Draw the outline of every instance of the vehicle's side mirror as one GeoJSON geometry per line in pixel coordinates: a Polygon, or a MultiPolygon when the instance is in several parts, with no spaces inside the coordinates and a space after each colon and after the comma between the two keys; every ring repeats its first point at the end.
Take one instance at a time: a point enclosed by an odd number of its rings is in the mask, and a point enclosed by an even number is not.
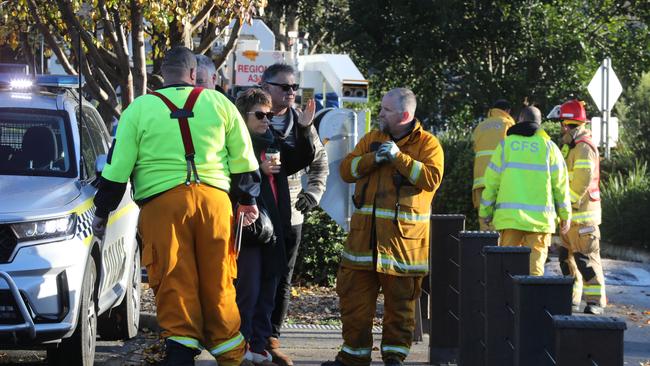
{"type": "Polygon", "coordinates": [[[96,157],[95,164],[95,169],[96,175],[97,177],[101,176],[101,174],[107,162],[107,155],[105,154],[101,154],[96,157]]]}

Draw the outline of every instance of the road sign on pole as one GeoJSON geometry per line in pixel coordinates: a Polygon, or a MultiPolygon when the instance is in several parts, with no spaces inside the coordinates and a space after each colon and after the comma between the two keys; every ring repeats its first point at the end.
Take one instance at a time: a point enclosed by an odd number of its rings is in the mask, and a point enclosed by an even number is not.
{"type": "Polygon", "coordinates": [[[623,90],[622,86],[611,65],[611,60],[608,56],[601,64],[588,86],[588,90],[592,98],[598,107],[602,114],[601,126],[600,131],[604,132],[600,135],[600,145],[605,147],[605,158],[609,158],[610,154],[610,140],[608,124],[609,125],[611,109],[619,97],[623,90]]]}

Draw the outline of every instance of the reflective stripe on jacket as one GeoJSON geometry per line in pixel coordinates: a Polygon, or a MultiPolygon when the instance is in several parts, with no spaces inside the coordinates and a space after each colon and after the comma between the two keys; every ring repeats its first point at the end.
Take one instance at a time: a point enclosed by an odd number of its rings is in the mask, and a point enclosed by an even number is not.
{"type": "Polygon", "coordinates": [[[567,166],[569,173],[569,181],[571,201],[573,209],[572,222],[587,225],[600,225],[601,221],[601,209],[599,183],[599,156],[597,148],[592,142],[590,132],[583,127],[577,127],[581,129],[578,133],[575,139],[576,143],[574,147],[570,149],[566,159],[567,166]]]}
{"type": "Polygon", "coordinates": [[[375,164],[375,151],[378,145],[390,139],[390,136],[377,130],[371,131],[362,138],[351,153],[341,162],[340,171],[342,179],[349,183],[356,183],[354,199],[356,209],[352,216],[349,234],[342,255],[342,266],[355,269],[375,270],[384,273],[403,276],[419,276],[428,273],[429,231],[429,222],[431,202],[443,176],[444,158],[442,148],[437,139],[431,134],[423,129],[419,122],[415,121],[414,130],[407,136],[396,142],[401,152],[393,162],[379,165],[375,164]],[[376,230],[376,241],[371,243],[371,233],[373,225],[373,216],[376,230]]]}
{"type": "Polygon", "coordinates": [[[543,130],[539,128],[533,136],[510,135],[498,145],[486,171],[486,185],[482,197],[479,212],[480,217],[492,217],[496,230],[515,229],[532,232],[554,233],[556,224],[556,217],[566,220],[571,217],[568,183],[568,175],[566,166],[560,151],[543,130]]]}
{"type": "Polygon", "coordinates": [[[506,132],[515,122],[508,113],[498,108],[488,110],[488,117],[483,121],[474,129],[472,137],[475,155],[473,173],[473,182],[472,189],[480,188],[485,186],[484,179],[484,174],[496,147],[506,136],[506,132]]]}

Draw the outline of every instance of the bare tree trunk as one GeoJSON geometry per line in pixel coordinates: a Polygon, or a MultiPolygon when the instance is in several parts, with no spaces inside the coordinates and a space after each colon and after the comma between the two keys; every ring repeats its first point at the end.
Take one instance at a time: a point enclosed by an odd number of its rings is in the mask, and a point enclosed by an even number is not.
{"type": "Polygon", "coordinates": [[[119,63],[119,68],[121,76],[118,80],[122,89],[121,94],[122,108],[126,108],[134,99],[133,77],[131,71],[128,52],[128,46],[119,12],[114,9],[113,12],[113,20],[115,24],[115,32],[117,36],[118,46],[123,50],[119,52],[125,54],[125,59],[119,63]]]}
{"type": "Polygon", "coordinates": [[[29,41],[29,37],[27,32],[21,32],[19,34],[21,46],[23,57],[29,68],[31,74],[34,75],[36,74],[36,65],[34,57],[34,53],[32,51],[32,46],[29,41]]]}
{"type": "Polygon", "coordinates": [[[28,0],[28,6],[29,6],[32,18],[36,24],[37,27],[41,33],[44,37],[45,41],[52,50],[56,56],[59,62],[67,73],[72,75],[76,75],[78,73],[76,71],[69,61],[68,57],[64,53],[62,49],[50,31],[46,24],[42,21],[40,16],[37,11],[36,3],[32,0],[28,0]]]}
{"type": "Polygon", "coordinates": [[[145,49],[144,40],[144,30],[142,9],[137,0],[131,0],[131,35],[133,54],[133,78],[134,94],[136,97],[146,93],[147,78],[145,49]]]}
{"type": "Polygon", "coordinates": [[[276,47],[281,51],[286,51],[288,48],[288,39],[286,35],[287,26],[286,25],[286,11],[284,8],[281,14],[277,14],[277,32],[274,28],[274,32],[276,35],[277,44],[276,47]]]}
{"type": "MultiPolygon", "coordinates": [[[[118,119],[120,115],[120,111],[115,106],[111,105],[110,98],[108,94],[97,82],[90,68],[87,56],[80,59],[82,60],[77,59],[77,62],[81,61],[81,73],[85,78],[87,87],[88,87],[94,99],[95,99],[108,110],[118,119]]],[[[78,40],[80,36],[78,30],[74,28],[70,28],[72,41],[70,44],[75,55],[80,55],[82,51],[79,48],[79,44],[78,40]]]]}
{"type": "Polygon", "coordinates": [[[223,65],[228,57],[233,51],[236,43],[241,31],[241,18],[236,18],[233,28],[230,34],[230,37],[221,54],[217,57],[213,59],[217,69],[220,69],[223,65]]]}
{"type": "Polygon", "coordinates": [[[209,23],[202,33],[200,45],[193,51],[197,54],[208,54],[218,37],[220,32],[217,32],[217,26],[213,23],[209,23]]]}

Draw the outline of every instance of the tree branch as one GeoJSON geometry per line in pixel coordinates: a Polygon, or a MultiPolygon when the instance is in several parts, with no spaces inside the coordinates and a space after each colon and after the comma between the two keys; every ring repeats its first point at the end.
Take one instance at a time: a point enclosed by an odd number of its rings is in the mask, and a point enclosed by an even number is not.
{"type": "Polygon", "coordinates": [[[239,37],[241,30],[241,25],[242,21],[239,16],[235,21],[233,28],[230,34],[230,37],[222,52],[218,57],[214,58],[214,62],[217,69],[221,68],[225,62],[227,58],[232,52],[234,48],[236,42],[239,37]]]}
{"type": "Polygon", "coordinates": [[[130,64],[128,56],[128,47],[121,18],[117,9],[113,9],[112,13],[114,22],[116,27],[116,32],[118,39],[118,43],[126,56],[126,62],[120,62],[120,70],[123,76],[119,81],[122,89],[121,92],[122,105],[124,109],[134,100],[133,85],[133,78],[130,67],[130,64]]]}
{"type": "Polygon", "coordinates": [[[190,34],[194,32],[200,25],[204,23],[207,18],[209,17],[215,5],[214,0],[212,0],[207,3],[191,21],[190,24],[190,31],[189,29],[190,34]]]}
{"type": "MultiPolygon", "coordinates": [[[[119,118],[120,113],[115,106],[111,104],[109,96],[105,90],[98,84],[94,77],[89,65],[87,57],[82,57],[81,60],[77,60],[81,67],[81,73],[85,78],[86,82],[94,99],[107,108],[116,118],[119,118]]],[[[71,45],[73,50],[78,55],[82,54],[78,46],[78,37],[80,37],[79,33],[75,32],[73,35],[71,45]]]]}
{"type": "Polygon", "coordinates": [[[133,53],[133,78],[134,94],[136,97],[146,93],[147,78],[146,65],[146,58],[144,40],[144,29],[142,8],[136,0],[130,0],[131,14],[131,37],[133,53]]]}
{"type": "Polygon", "coordinates": [[[313,45],[309,53],[311,54],[315,54],[317,51],[317,49],[321,42],[323,42],[328,35],[329,35],[329,31],[325,31],[313,45]]]}
{"type": "Polygon", "coordinates": [[[23,55],[26,62],[29,66],[31,72],[34,76],[36,73],[36,65],[33,52],[32,51],[32,46],[29,41],[28,37],[28,33],[21,31],[19,34],[20,41],[23,55]]]}
{"type": "Polygon", "coordinates": [[[104,70],[109,77],[119,80],[119,75],[112,70],[104,61],[93,41],[93,39],[88,32],[84,30],[77,17],[74,13],[72,7],[71,2],[63,0],[56,0],[63,19],[68,24],[72,26],[67,28],[74,33],[78,33],[81,38],[88,49],[89,52],[87,56],[93,57],[93,63],[104,70]]]}
{"type": "Polygon", "coordinates": [[[206,30],[205,35],[202,39],[200,44],[194,51],[195,53],[200,54],[205,54],[212,46],[218,37],[217,28],[216,24],[210,23],[206,30]]]}
{"type": "Polygon", "coordinates": [[[41,34],[44,36],[45,41],[52,50],[56,56],[62,66],[67,73],[72,75],[76,75],[78,73],[76,71],[52,34],[47,26],[42,22],[38,13],[36,5],[34,0],[28,0],[27,2],[34,21],[41,34]]]}
{"type": "Polygon", "coordinates": [[[119,65],[120,61],[118,60],[118,56],[113,52],[100,45],[98,49],[99,52],[103,58],[115,68],[119,68],[119,65]]]}
{"type": "Polygon", "coordinates": [[[126,63],[128,66],[128,56],[125,52],[125,50],[119,42],[116,30],[113,23],[109,17],[108,12],[106,5],[105,0],[98,0],[98,5],[105,30],[108,37],[109,41],[113,47],[120,64],[126,63]]]}

